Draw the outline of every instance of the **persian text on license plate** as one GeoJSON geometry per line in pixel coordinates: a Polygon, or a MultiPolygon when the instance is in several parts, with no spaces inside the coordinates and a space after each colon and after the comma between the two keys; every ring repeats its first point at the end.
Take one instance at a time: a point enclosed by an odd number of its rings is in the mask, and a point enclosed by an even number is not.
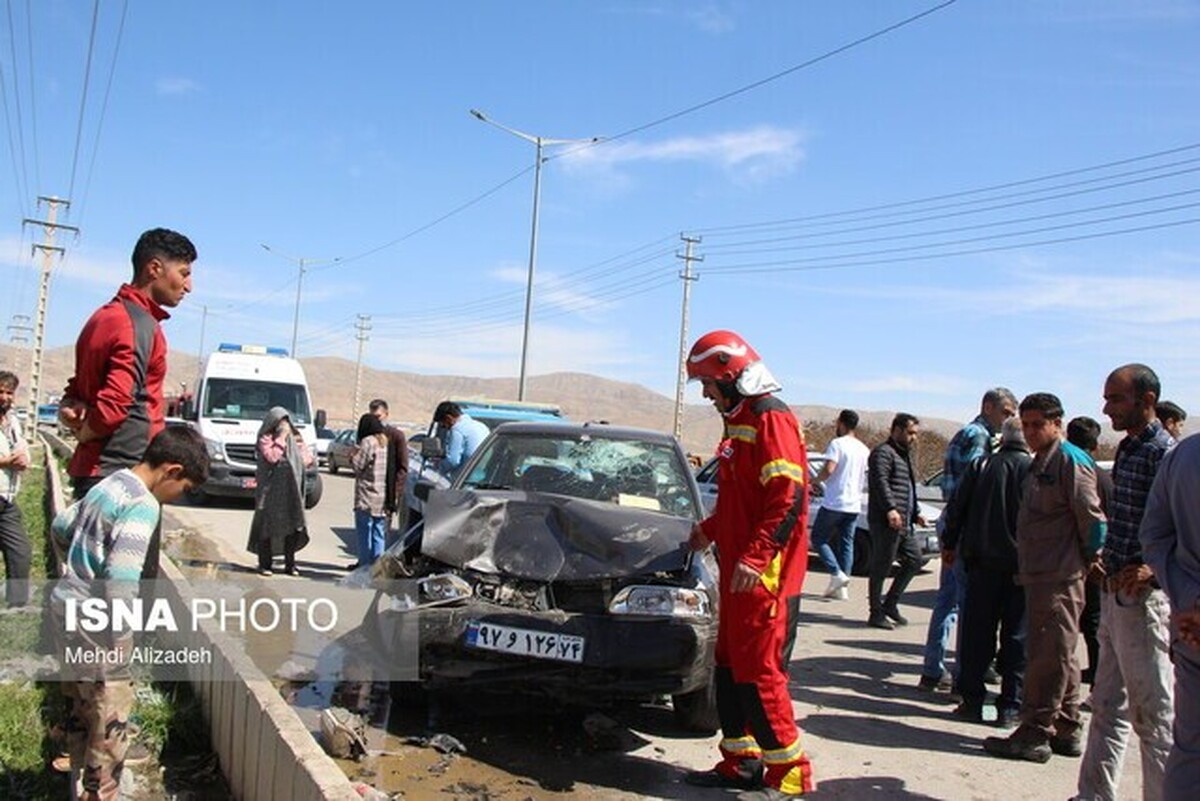
{"type": "Polygon", "coordinates": [[[578,663],[582,662],[585,638],[580,636],[531,630],[472,621],[468,624],[465,636],[467,646],[518,655],[578,663]]]}

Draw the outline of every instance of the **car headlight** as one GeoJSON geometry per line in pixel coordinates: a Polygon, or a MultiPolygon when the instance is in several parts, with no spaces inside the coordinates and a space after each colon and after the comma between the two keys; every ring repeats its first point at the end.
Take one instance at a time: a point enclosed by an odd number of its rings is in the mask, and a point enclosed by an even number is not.
{"type": "Polygon", "coordinates": [[[423,578],[418,581],[420,604],[440,604],[453,602],[471,597],[473,593],[471,585],[459,576],[452,574],[437,574],[423,578]]]}
{"type": "Polygon", "coordinates": [[[224,462],[226,459],[222,442],[206,438],[204,439],[208,454],[211,461],[224,462]]]}
{"type": "Polygon", "coordinates": [[[705,593],[699,590],[666,586],[637,585],[626,587],[620,590],[609,605],[609,613],[623,615],[667,616],[700,619],[709,619],[711,615],[709,599],[705,593]]]}

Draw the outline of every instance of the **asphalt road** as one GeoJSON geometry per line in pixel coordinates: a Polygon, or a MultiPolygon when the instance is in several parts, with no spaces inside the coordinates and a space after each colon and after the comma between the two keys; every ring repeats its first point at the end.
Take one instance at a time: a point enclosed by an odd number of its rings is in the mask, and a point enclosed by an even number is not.
{"type": "MultiPolygon", "coordinates": [[[[790,670],[792,694],[818,781],[815,799],[1066,799],[1073,795],[1079,760],[1055,756],[1045,765],[999,761],[983,753],[980,741],[998,730],[956,720],[949,695],[917,691],[925,631],[937,584],[933,570],[916,578],[902,606],[911,624],[892,633],[866,628],[865,579],[854,578],[849,601],[824,601],[825,575],[814,574],[807,583],[799,635],[790,670]]],[[[370,746],[388,754],[344,766],[348,774],[390,792],[403,791],[405,799],[487,798],[492,799],[557,798],[729,798],[727,792],[697,790],[681,783],[682,770],[710,766],[718,737],[691,737],[674,730],[669,707],[652,705],[614,710],[593,717],[515,702],[501,704],[474,698],[452,699],[427,711],[389,711],[382,688],[375,686],[370,746]],[[449,733],[467,746],[466,756],[447,757],[404,739],[432,733],[449,733]]],[[[297,558],[303,577],[256,577],[254,556],[244,549],[251,516],[250,505],[172,506],[168,515],[169,549],[199,581],[241,585],[256,593],[330,595],[346,606],[337,634],[360,620],[365,597],[336,583],[346,575],[341,568],[354,560],[350,477],[325,475],[325,497],[308,519],[312,542],[297,558]]],[[[314,731],[316,710],[348,691],[370,696],[371,686],[321,682],[283,687],[314,731]]],[[[1130,746],[1119,799],[1141,798],[1140,768],[1136,745],[1130,746]]],[[[268,648],[260,663],[269,674],[279,669],[284,647],[268,648]]],[[[303,642],[297,649],[315,657],[325,644],[303,642]]]]}

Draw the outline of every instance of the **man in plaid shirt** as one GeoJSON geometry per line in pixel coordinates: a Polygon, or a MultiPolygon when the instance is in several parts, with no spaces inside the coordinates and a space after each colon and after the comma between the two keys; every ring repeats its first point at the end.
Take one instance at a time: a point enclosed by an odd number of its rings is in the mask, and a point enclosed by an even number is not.
{"type": "Polygon", "coordinates": [[[1130,728],[1139,736],[1145,799],[1161,799],[1165,764],[1172,743],[1173,681],[1169,652],[1169,604],[1161,585],[1144,560],[1138,534],[1150,489],[1162,459],[1175,442],[1156,418],[1155,407],[1162,390],[1156,373],[1144,364],[1127,364],[1111,372],[1104,385],[1104,413],[1110,417],[1114,429],[1127,433],[1119,445],[1112,473],[1114,491],[1108,507],[1108,534],[1102,557],[1104,575],[1099,632],[1100,656],[1092,692],[1093,715],[1078,783],[1078,801],[1115,799],[1130,728]]]}

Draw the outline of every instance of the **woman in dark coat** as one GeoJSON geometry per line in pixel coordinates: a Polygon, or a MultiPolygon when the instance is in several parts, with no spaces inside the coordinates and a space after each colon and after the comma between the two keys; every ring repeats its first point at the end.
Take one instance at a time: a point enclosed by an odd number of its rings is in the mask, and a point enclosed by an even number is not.
{"type": "Polygon", "coordinates": [[[295,553],[309,542],[304,514],[305,468],[313,463],[313,456],[292,424],[287,410],[277,406],[268,411],[258,432],[256,451],[256,475],[255,508],[247,549],[258,554],[259,574],[271,575],[273,557],[283,555],[285,564],[284,573],[296,576],[295,553]]]}

